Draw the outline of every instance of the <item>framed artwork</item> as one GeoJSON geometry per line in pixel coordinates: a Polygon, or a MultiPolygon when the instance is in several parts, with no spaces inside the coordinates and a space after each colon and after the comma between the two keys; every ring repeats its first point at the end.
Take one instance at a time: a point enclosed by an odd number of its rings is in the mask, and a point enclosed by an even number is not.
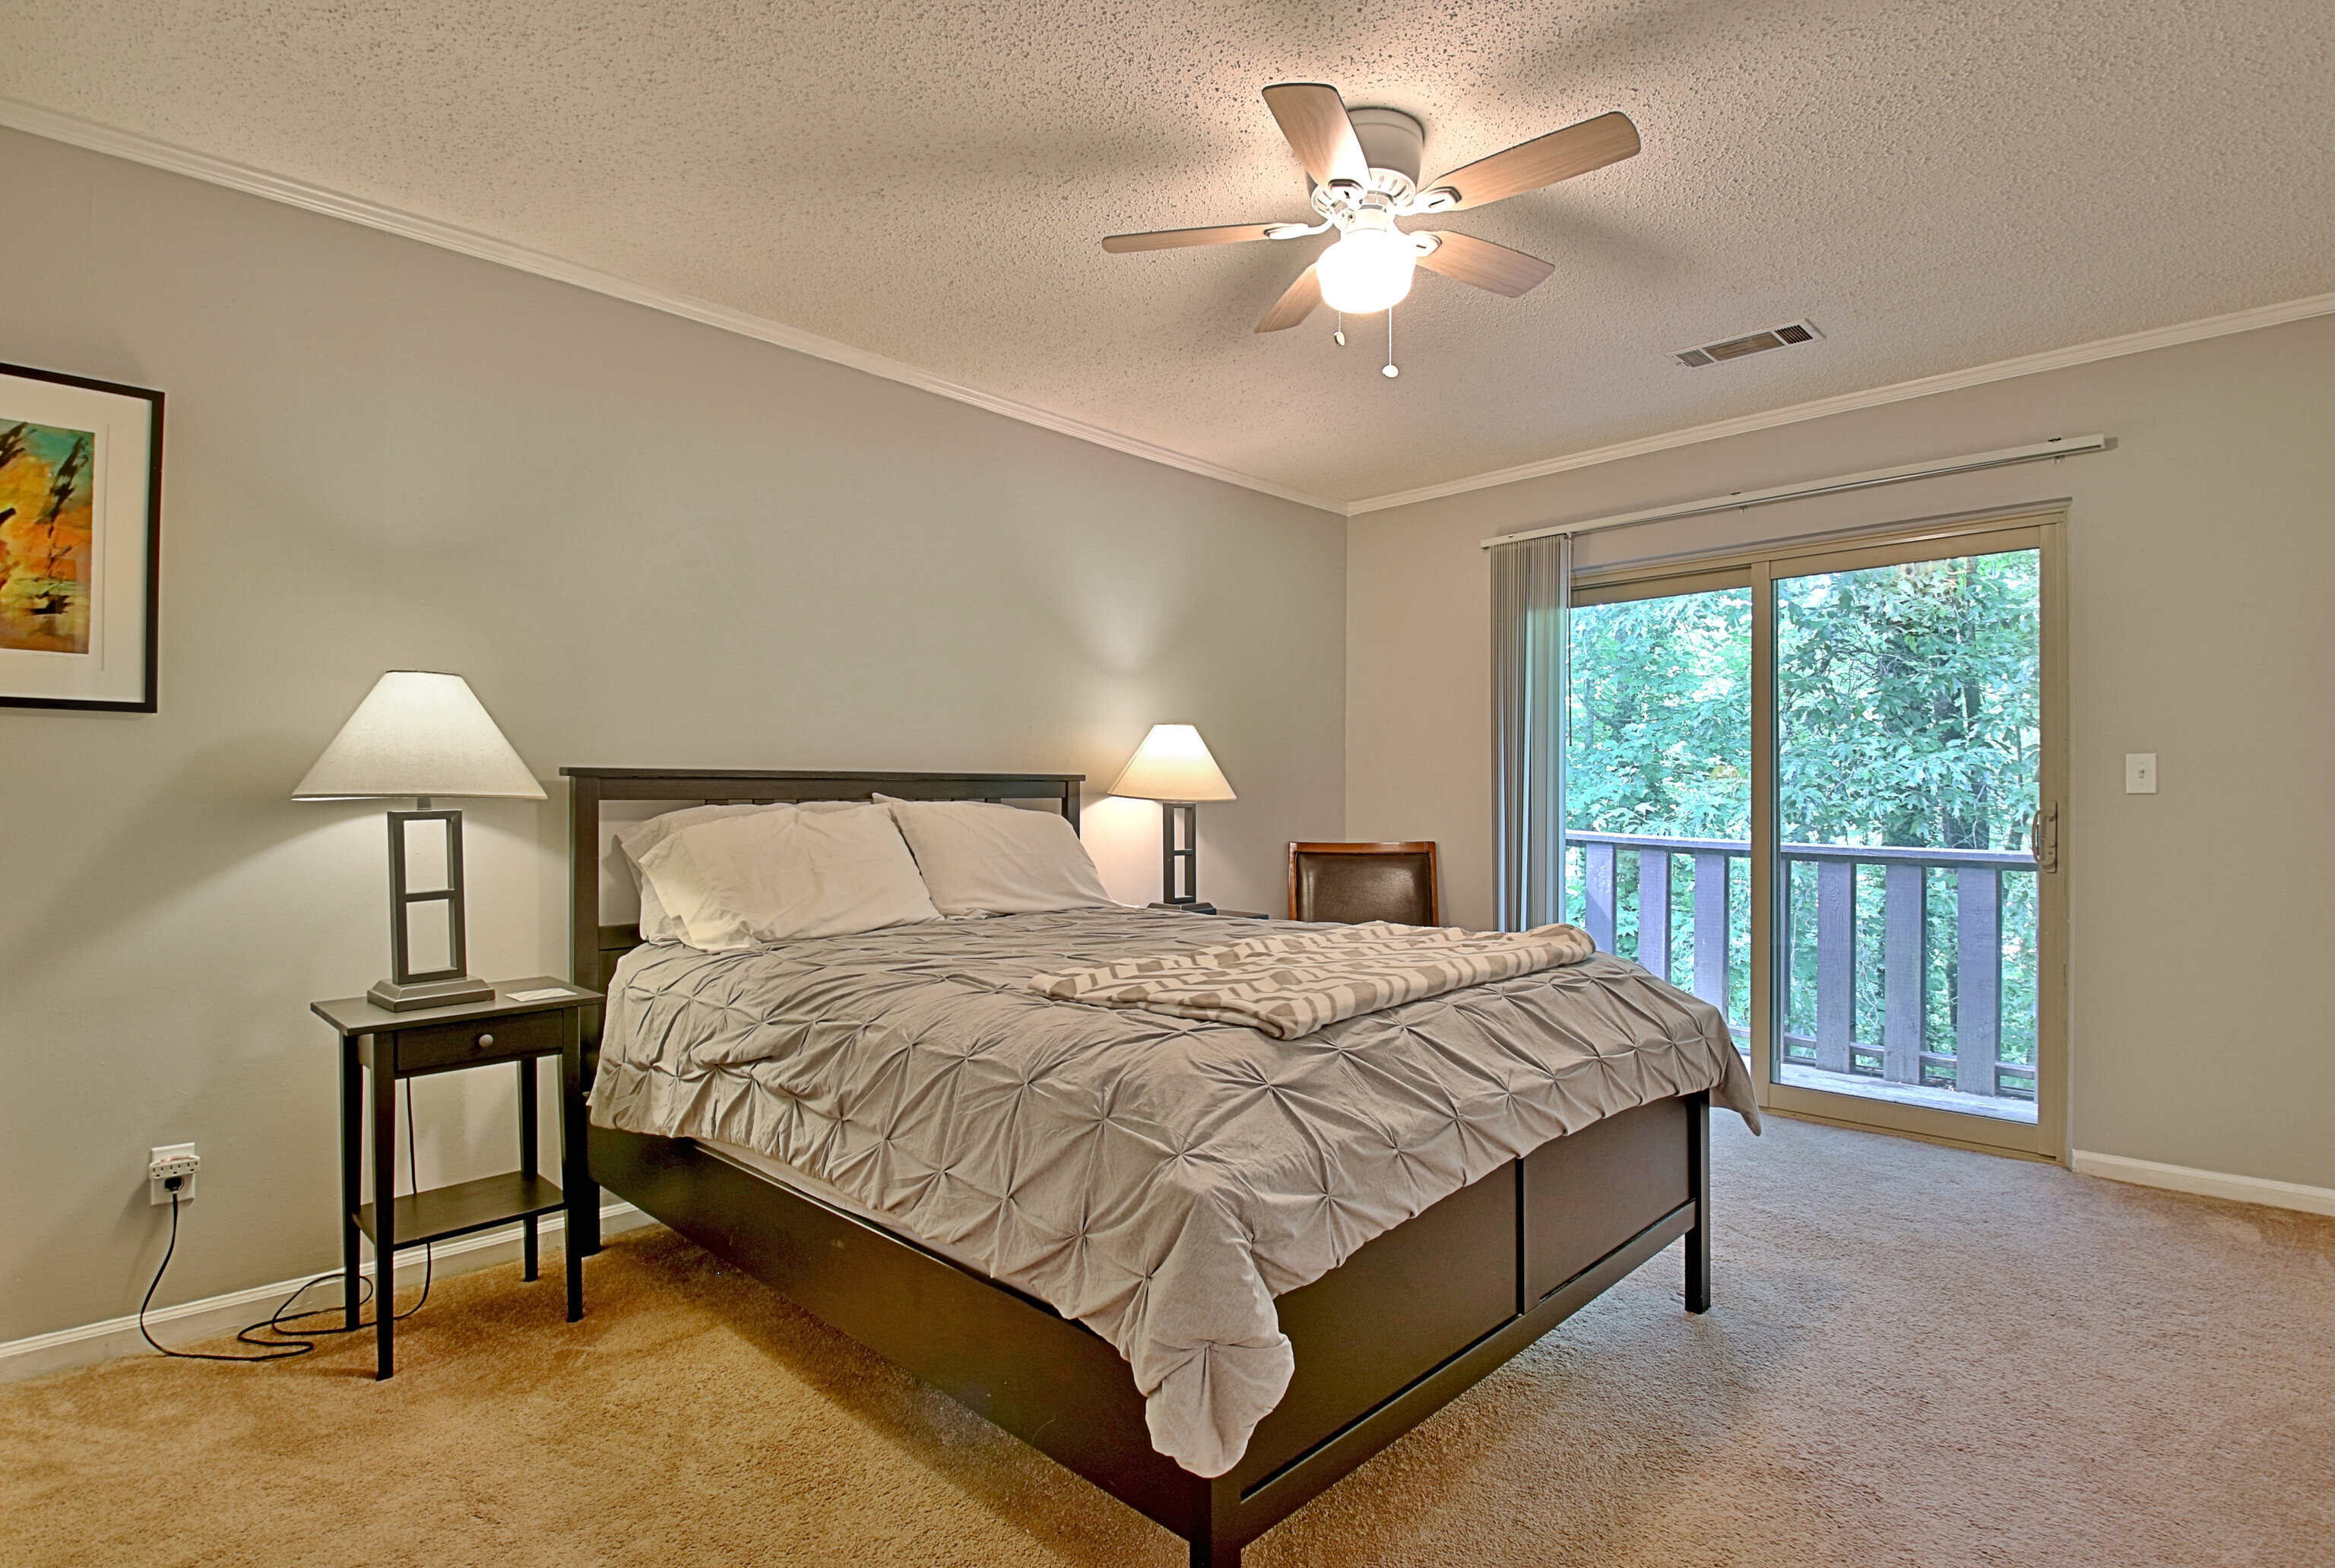
{"type": "Polygon", "coordinates": [[[163,394],[160,392],[0,363],[0,705],[146,712],[157,711],[160,500],[163,394]]]}

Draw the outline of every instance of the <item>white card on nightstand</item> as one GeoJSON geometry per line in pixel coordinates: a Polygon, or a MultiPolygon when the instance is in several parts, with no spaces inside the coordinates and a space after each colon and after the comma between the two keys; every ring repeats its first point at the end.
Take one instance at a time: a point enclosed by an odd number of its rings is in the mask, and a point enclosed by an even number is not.
{"type": "Polygon", "coordinates": [[[505,1000],[524,1002],[528,1002],[562,998],[575,994],[566,987],[550,988],[505,993],[505,1000]]]}

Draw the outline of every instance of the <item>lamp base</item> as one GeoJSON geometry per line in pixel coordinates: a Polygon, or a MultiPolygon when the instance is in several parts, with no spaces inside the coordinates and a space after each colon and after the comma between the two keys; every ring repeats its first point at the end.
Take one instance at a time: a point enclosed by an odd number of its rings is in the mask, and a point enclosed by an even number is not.
{"type": "Polygon", "coordinates": [[[1189,802],[1161,801],[1163,836],[1162,846],[1163,903],[1172,905],[1188,905],[1197,902],[1197,805],[1189,802]]]}
{"type": "Polygon", "coordinates": [[[385,1011],[399,1011],[465,1004],[490,1000],[495,993],[491,984],[465,975],[449,979],[401,984],[386,978],[372,986],[366,999],[385,1011]]]}

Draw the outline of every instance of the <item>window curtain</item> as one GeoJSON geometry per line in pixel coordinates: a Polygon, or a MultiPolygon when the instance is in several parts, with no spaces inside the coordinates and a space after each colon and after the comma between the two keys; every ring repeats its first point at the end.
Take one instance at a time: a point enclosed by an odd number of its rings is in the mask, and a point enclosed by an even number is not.
{"type": "Polygon", "coordinates": [[[1497,909],[1500,930],[1517,931],[1554,923],[1562,918],[1565,866],[1564,802],[1572,537],[1559,534],[1491,548],[1496,802],[1497,909]]]}

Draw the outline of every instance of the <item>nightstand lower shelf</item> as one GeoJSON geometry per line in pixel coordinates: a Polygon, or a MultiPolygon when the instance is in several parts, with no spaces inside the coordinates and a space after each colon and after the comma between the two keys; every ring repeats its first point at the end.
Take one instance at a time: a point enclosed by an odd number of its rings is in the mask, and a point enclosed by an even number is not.
{"type": "MultiPolygon", "coordinates": [[[[398,1250],[560,1211],[566,1203],[560,1187],[546,1178],[519,1172],[511,1172],[394,1198],[392,1214],[393,1249],[398,1250]]],[[[355,1211],[354,1221],[367,1239],[379,1240],[373,1204],[364,1204],[355,1211]]]]}

